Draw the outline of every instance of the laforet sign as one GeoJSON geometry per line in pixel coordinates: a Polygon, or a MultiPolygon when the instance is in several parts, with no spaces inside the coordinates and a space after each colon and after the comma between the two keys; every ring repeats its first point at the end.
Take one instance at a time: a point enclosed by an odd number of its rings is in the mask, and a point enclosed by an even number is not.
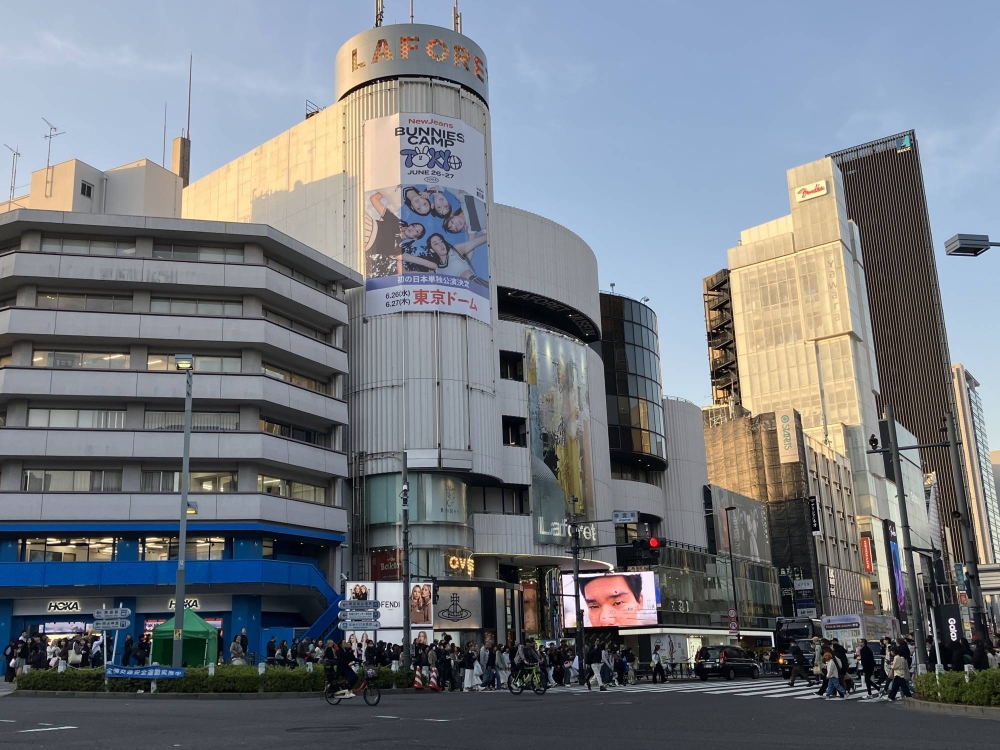
{"type": "Polygon", "coordinates": [[[475,92],[484,100],[488,100],[488,72],[485,53],[476,43],[463,35],[443,27],[421,24],[397,24],[370,29],[357,35],[344,44],[337,54],[335,68],[335,95],[338,100],[357,87],[374,80],[404,76],[439,78],[455,82],[475,92]]]}

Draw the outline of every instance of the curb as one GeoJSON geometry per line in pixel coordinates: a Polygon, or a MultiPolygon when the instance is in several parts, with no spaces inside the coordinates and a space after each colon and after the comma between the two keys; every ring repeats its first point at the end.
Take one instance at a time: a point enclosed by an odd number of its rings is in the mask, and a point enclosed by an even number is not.
{"type": "Polygon", "coordinates": [[[976,706],[935,702],[914,698],[904,699],[899,705],[902,709],[944,715],[993,720],[1000,720],[1000,707],[976,706]]]}
{"type": "MultiPolygon", "coordinates": [[[[322,691],[306,692],[267,692],[245,693],[160,693],[106,692],[47,691],[33,690],[16,690],[7,696],[11,698],[61,698],[111,700],[120,699],[143,700],[273,700],[316,698],[324,696],[322,691]]],[[[412,693],[420,693],[425,691],[408,688],[401,689],[395,688],[382,691],[394,695],[412,693]]]]}

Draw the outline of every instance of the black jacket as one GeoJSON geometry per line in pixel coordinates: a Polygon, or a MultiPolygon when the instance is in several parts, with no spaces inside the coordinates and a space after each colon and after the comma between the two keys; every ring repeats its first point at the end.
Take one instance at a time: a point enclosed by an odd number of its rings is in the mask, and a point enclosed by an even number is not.
{"type": "Polygon", "coordinates": [[[874,670],[875,666],[875,660],[874,655],[870,647],[867,644],[859,650],[859,658],[863,673],[864,672],[870,672],[874,670]]]}
{"type": "Polygon", "coordinates": [[[803,666],[806,664],[806,660],[804,654],[801,649],[797,644],[793,644],[791,648],[791,653],[795,664],[799,666],[803,666]]]}

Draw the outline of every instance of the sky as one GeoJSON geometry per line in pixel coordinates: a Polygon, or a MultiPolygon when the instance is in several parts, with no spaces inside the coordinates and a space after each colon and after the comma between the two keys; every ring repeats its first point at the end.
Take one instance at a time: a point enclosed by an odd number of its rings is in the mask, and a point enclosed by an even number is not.
{"type": "MultiPolygon", "coordinates": [[[[664,392],[704,405],[711,401],[700,280],[726,265],[726,250],[736,244],[741,230],[789,213],[784,171],[840,149],[914,127],[920,144],[952,358],[963,363],[980,382],[992,447],[1000,450],[1000,353],[995,318],[1000,247],[976,259],[946,258],[943,241],[958,232],[1000,235],[1000,91],[996,84],[996,57],[986,39],[974,46],[975,30],[1000,28],[1000,3],[954,0],[798,2],[599,2],[588,0],[460,0],[465,32],[486,51],[490,74],[495,200],[549,217],[579,234],[598,255],[601,286],[635,298],[648,297],[659,318],[664,392]]],[[[373,24],[373,0],[281,1],[162,0],[84,3],[50,0],[8,5],[0,25],[0,64],[4,70],[0,109],[0,142],[20,148],[19,186],[46,163],[45,117],[66,133],[53,140],[53,163],[75,157],[103,170],[144,157],[161,161],[165,102],[169,139],[185,128],[188,55],[194,55],[192,178],[211,172],[302,120],[306,98],[321,105],[332,103],[334,56],[342,42],[373,24]]],[[[452,0],[415,0],[416,21],[450,26],[452,0]]],[[[408,0],[386,0],[385,24],[408,21],[408,0]]],[[[0,148],[0,185],[7,185],[10,152],[0,148]]]]}

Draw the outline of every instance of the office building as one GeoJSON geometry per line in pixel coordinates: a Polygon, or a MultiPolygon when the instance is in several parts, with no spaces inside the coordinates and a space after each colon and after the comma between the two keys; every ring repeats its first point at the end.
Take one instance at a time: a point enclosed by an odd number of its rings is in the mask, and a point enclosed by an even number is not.
{"type": "MultiPolygon", "coordinates": [[[[845,216],[857,227],[862,251],[873,344],[878,371],[878,407],[891,402],[897,420],[908,428],[923,444],[940,442],[946,412],[956,412],[949,351],[917,138],[912,130],[829,154],[840,170],[845,216]]],[[[940,515],[951,536],[950,546],[959,561],[964,559],[958,528],[952,514],[956,510],[955,481],[948,451],[939,448],[922,451],[922,463],[937,475],[940,515]]],[[[949,545],[943,540],[937,546],[944,548],[949,545]]]]}
{"type": "Polygon", "coordinates": [[[972,374],[960,363],[952,366],[957,412],[957,431],[963,454],[968,503],[972,516],[971,521],[975,532],[978,561],[984,564],[993,564],[1000,561],[1000,513],[981,396],[978,391],[980,384],[972,374]]]}
{"type": "Polygon", "coordinates": [[[177,555],[185,375],[176,369],[176,354],[192,354],[194,367],[186,595],[188,606],[228,635],[246,628],[255,652],[269,632],[284,637],[317,621],[340,597],[331,584],[344,569],[348,514],[345,379],[346,291],[361,284],[359,274],[272,228],[251,224],[229,225],[187,220],[17,209],[0,215],[0,418],[0,637],[38,631],[56,638],[88,629],[95,608],[125,606],[133,611],[129,632],[136,639],[171,616],[177,555]]]}

